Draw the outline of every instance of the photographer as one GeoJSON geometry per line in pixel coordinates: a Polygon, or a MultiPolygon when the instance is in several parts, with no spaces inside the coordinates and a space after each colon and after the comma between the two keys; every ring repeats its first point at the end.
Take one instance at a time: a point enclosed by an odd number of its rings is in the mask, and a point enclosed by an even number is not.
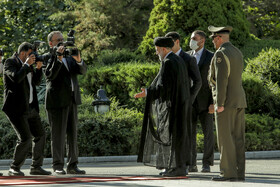
{"type": "MultiPolygon", "coordinates": [[[[54,172],[59,175],[64,175],[66,173],[64,169],[65,137],[67,133],[67,174],[86,174],[84,170],[80,170],[77,166],[78,162],[77,129],[78,118],[77,113],[77,105],[81,104],[81,100],[80,91],[77,78],[77,74],[85,74],[87,70],[87,66],[82,60],[79,52],[72,56],[65,53],[68,49],[65,46],[63,35],[58,31],[53,31],[48,36],[48,42],[52,52],[52,56],[48,62],[44,71],[46,78],[46,98],[45,102],[48,118],[51,128],[52,147],[53,167],[54,172]]],[[[74,39],[72,32],[72,36],[67,35],[73,39],[74,39]]]]}
{"type": "Polygon", "coordinates": [[[32,175],[49,175],[52,173],[41,168],[43,161],[43,154],[45,142],[45,131],[40,119],[38,102],[35,85],[39,85],[42,78],[42,62],[38,61],[35,69],[33,65],[36,59],[34,54],[32,54],[33,48],[32,44],[25,42],[19,46],[18,51],[10,58],[5,61],[3,74],[4,90],[4,103],[2,108],[15,131],[17,135],[18,139],[15,149],[12,163],[9,170],[8,175],[13,176],[24,176],[24,173],[20,169],[24,162],[30,150],[32,144],[33,142],[32,151],[32,161],[30,173],[32,175]]]}

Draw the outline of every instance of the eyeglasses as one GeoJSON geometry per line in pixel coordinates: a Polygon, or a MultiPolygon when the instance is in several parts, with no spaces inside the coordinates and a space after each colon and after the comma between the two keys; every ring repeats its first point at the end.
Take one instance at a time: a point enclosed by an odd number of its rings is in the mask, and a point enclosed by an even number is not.
{"type": "Polygon", "coordinates": [[[63,38],[59,38],[55,40],[52,40],[58,42],[63,42],[65,40],[63,38]]]}

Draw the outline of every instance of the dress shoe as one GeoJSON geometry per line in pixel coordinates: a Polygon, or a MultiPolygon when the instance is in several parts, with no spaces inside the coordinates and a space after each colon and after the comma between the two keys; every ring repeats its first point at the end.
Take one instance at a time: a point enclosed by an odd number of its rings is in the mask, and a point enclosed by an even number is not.
{"type": "Polygon", "coordinates": [[[167,171],[167,172],[162,175],[162,176],[167,177],[175,177],[182,176],[186,176],[186,169],[184,168],[185,169],[181,168],[174,168],[176,169],[171,169],[167,171]]]}
{"type": "Polygon", "coordinates": [[[51,175],[51,172],[45,170],[41,167],[37,167],[35,168],[31,168],[30,171],[30,175],[51,175]]]}
{"type": "Polygon", "coordinates": [[[4,173],[0,173],[0,176],[4,175],[2,174],[4,173]]]}
{"type": "Polygon", "coordinates": [[[73,167],[75,168],[70,168],[68,169],[67,167],[67,174],[86,174],[85,170],[81,170],[77,167],[73,167]]]}
{"type": "Polygon", "coordinates": [[[207,173],[205,172],[210,172],[210,166],[208,165],[204,165],[202,168],[201,172],[207,173]]]}
{"type": "Polygon", "coordinates": [[[65,175],[66,173],[64,169],[55,169],[54,172],[55,174],[60,175],[65,175]]]}
{"type": "Polygon", "coordinates": [[[197,166],[189,166],[188,171],[189,172],[198,172],[197,166]]]}
{"type": "Polygon", "coordinates": [[[219,176],[212,177],[212,180],[215,181],[237,181],[237,178],[224,177],[220,176],[219,176]]]}
{"type": "Polygon", "coordinates": [[[8,172],[8,175],[11,176],[24,176],[24,174],[21,170],[20,172],[20,169],[16,169],[10,168],[8,172]]]}

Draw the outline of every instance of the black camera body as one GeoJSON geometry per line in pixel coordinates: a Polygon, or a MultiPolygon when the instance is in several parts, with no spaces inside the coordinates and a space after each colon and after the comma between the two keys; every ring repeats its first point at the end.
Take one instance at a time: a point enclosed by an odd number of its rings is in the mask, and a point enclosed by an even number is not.
{"type": "Polygon", "coordinates": [[[65,47],[64,52],[62,55],[65,56],[78,56],[78,52],[79,54],[77,47],[75,45],[75,40],[74,33],[75,35],[75,30],[70,30],[68,34],[66,35],[68,36],[66,41],[64,42],[59,42],[56,47],[53,48],[51,52],[52,53],[56,53],[58,47],[63,46],[65,47]]]}

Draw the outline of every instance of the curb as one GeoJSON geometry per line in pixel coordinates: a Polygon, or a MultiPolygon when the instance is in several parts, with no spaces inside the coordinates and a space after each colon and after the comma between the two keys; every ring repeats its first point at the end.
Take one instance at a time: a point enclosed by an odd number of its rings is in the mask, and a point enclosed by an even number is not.
{"type": "MultiPolygon", "coordinates": [[[[106,156],[86,157],[79,157],[79,163],[85,163],[104,162],[136,162],[137,160],[137,155],[133,155],[129,156],[106,156]]],[[[257,151],[255,152],[247,152],[245,153],[246,159],[265,159],[280,158],[280,151],[257,151]]],[[[0,160],[0,166],[8,166],[10,165],[12,161],[11,159],[6,159],[8,160],[0,160]]],[[[44,161],[44,165],[52,164],[52,158],[45,158],[44,161]]],[[[217,160],[221,159],[220,158],[220,153],[215,153],[214,155],[214,159],[217,160]]],[[[198,153],[197,156],[197,160],[202,160],[203,156],[203,154],[202,153],[198,153]]],[[[30,165],[32,161],[31,159],[26,159],[24,165],[30,165]]]]}

